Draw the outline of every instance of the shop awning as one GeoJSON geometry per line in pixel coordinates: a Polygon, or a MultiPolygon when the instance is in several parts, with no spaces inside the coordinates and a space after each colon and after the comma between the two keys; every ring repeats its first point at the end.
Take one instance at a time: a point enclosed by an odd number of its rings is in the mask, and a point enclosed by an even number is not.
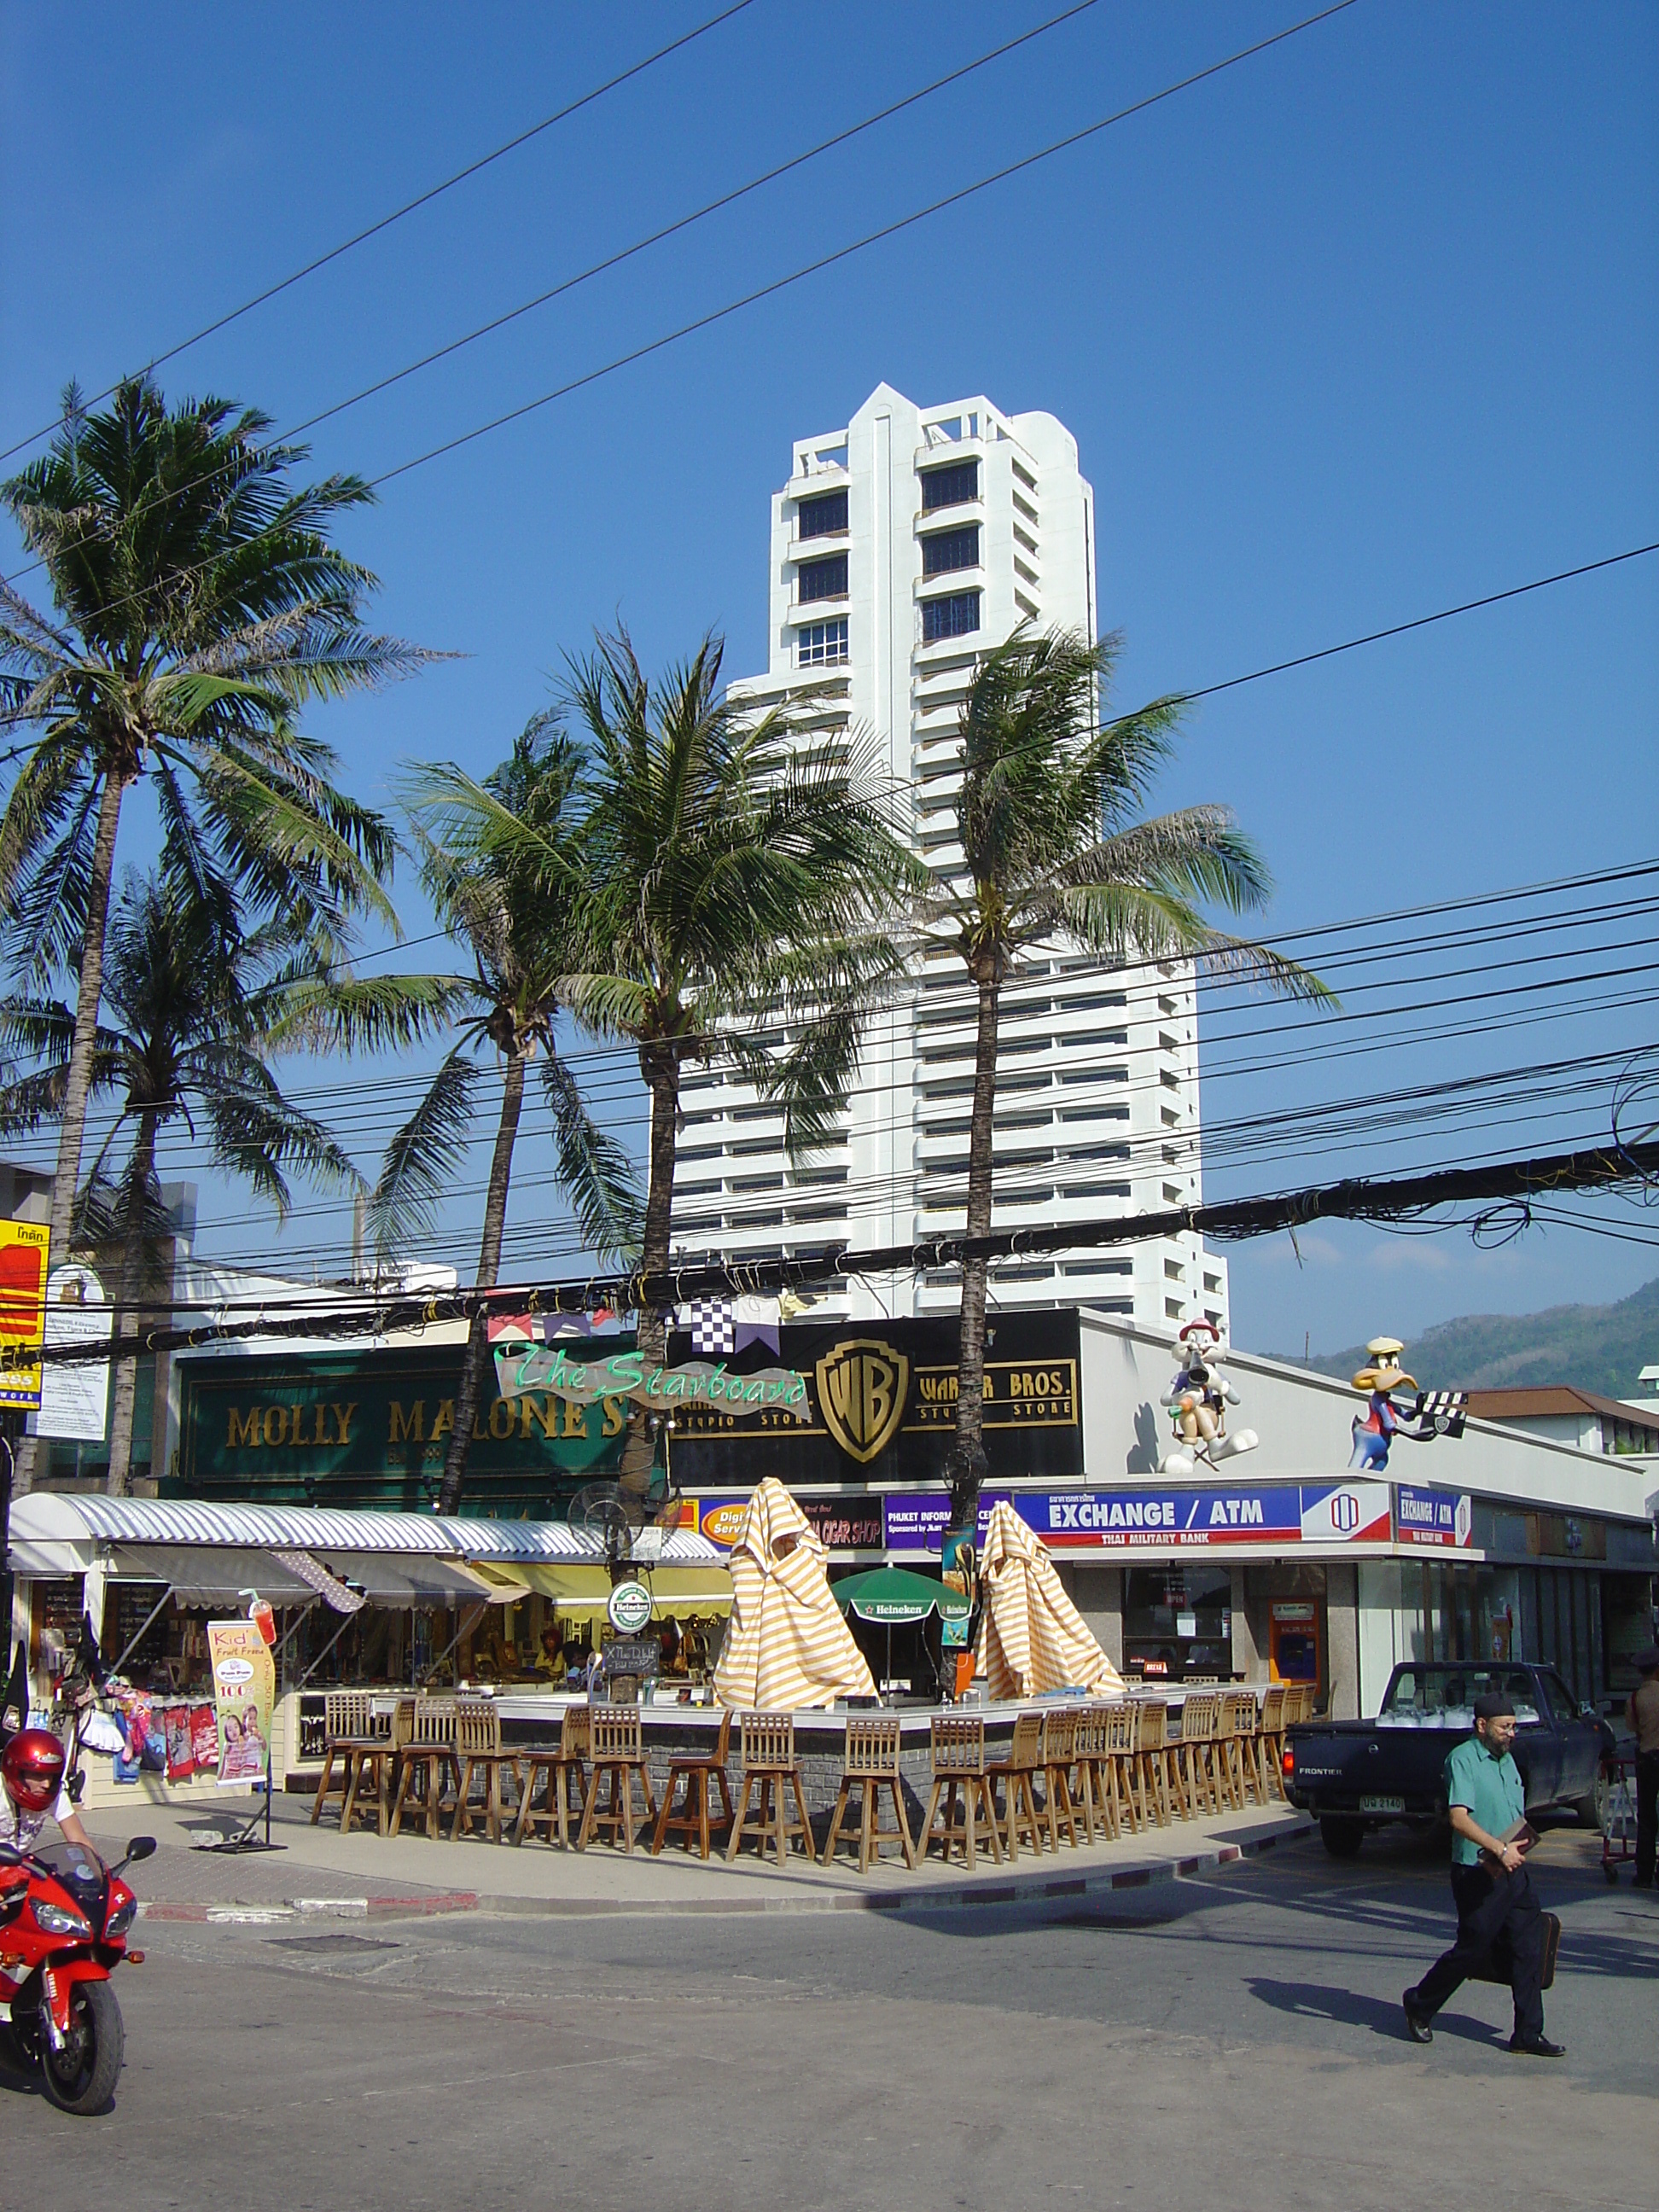
{"type": "Polygon", "coordinates": [[[460,1561],[408,1555],[395,1558],[376,1553],[330,1553],[322,1560],[331,1574],[364,1590],[369,1605],[405,1609],[434,1604],[451,1607],[464,1604],[509,1602],[527,1590],[520,1570],[501,1569],[496,1577],[486,1578],[460,1561]]]}
{"type": "Polygon", "coordinates": [[[155,1545],[128,1546],[113,1546],[106,1571],[109,1580],[169,1587],[176,1604],[187,1607],[226,1607],[238,1614],[245,1609],[244,1592],[252,1590],[276,1607],[315,1604],[317,1595],[302,1578],[280,1565],[268,1553],[240,1547],[155,1545]]]}
{"type": "MultiPolygon", "coordinates": [[[[591,1618],[605,1614],[612,1587],[609,1570],[601,1565],[526,1563],[507,1570],[494,1561],[472,1561],[474,1571],[494,1581],[512,1578],[522,1593],[526,1589],[552,1601],[561,1615],[569,1619],[591,1618]]],[[[640,1578],[652,1590],[653,1619],[694,1614],[727,1615],[732,1605],[730,1573],[717,1561],[701,1566],[668,1565],[641,1571],[640,1578]]]]}
{"type": "MultiPolygon", "coordinates": [[[[15,1545],[63,1547],[52,1572],[82,1572],[105,1543],[299,1549],[319,1557],[343,1553],[390,1553],[495,1562],[603,1562],[604,1548],[599,1536],[562,1522],[502,1521],[426,1515],[35,1491],[12,1506],[11,1540],[15,1545]]],[[[697,1531],[679,1528],[665,1536],[662,1558],[676,1565],[720,1560],[721,1551],[697,1531]]]]}

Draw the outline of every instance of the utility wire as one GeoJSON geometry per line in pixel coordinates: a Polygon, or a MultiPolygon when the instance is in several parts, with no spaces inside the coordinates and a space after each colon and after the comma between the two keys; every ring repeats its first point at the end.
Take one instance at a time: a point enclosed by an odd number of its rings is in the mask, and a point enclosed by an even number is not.
{"type": "MultiPolygon", "coordinates": [[[[744,11],[753,0],[734,0],[734,3],[426,190],[168,349],[150,357],[144,374],[179,356],[430,203],[744,11]]],[[[58,428],[56,421],[9,447],[0,449],[0,459],[8,459],[58,428]]],[[[112,396],[119,385],[112,385],[84,404],[94,407],[112,396]]]]}

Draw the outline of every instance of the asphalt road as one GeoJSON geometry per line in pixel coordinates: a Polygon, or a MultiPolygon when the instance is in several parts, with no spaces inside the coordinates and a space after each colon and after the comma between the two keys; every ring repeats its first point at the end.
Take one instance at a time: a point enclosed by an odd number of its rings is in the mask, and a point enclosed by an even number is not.
{"type": "Polygon", "coordinates": [[[145,1965],[119,1975],[129,2058],[112,2115],[67,2120],[0,2057],[0,2195],[7,2206],[88,2202],[97,2189],[125,2212],[259,2200],[284,2207],[582,2206],[997,2208],[1071,2203],[1220,2212],[1315,2206],[1652,2207],[1659,2196],[1659,1903],[1603,1884],[1577,1837],[1547,1842],[1539,1884],[1567,1924],[1547,2023],[1571,2053],[1554,2065],[1510,2056],[1507,1993],[1469,1984],[1442,2015],[1430,2051],[1403,2039],[1398,1997],[1450,1935],[1443,1854],[1405,1838],[1339,1867],[1312,1843],[1207,1877],[1113,1895],[1108,1910],[1033,1913],[983,1908],[927,1920],[858,1915],[380,1922],[343,1927],[151,1925],[145,1965]]]}

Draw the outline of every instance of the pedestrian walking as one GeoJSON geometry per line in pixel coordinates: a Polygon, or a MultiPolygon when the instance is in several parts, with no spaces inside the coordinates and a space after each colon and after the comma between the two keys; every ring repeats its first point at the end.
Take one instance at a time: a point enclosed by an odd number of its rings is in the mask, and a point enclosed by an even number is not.
{"type": "Polygon", "coordinates": [[[1507,1941],[1514,2017],[1510,2051],[1549,2058],[1565,2056],[1565,2048],[1545,2037],[1542,1996],[1547,1943],[1545,1922],[1526,1864],[1524,1786],[1510,1750],[1516,1730],[1515,1708],[1510,1697],[1492,1692],[1474,1701],[1475,1735],[1455,1747],[1444,1763],[1447,1797],[1453,1836],[1450,1881],[1458,1923],[1456,1942],[1402,1998],[1408,2033],[1416,2043],[1432,2042],[1431,2018],[1468,1977],[1477,1972],[1500,1936],[1507,1941]]]}
{"type": "Polygon", "coordinates": [[[1642,1680],[1627,1703],[1626,1717],[1637,1741],[1636,1777],[1637,1821],[1635,1887],[1651,1889],[1656,1886],[1656,1834],[1659,1827],[1659,1647],[1638,1654],[1635,1663],[1642,1680]]]}

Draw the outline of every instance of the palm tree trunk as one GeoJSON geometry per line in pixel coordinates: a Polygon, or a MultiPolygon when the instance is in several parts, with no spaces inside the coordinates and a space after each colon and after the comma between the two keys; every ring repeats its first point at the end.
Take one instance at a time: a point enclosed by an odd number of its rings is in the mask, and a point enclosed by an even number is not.
{"type": "MultiPolygon", "coordinates": [[[[949,1469],[952,1528],[974,1532],[986,1466],[983,1442],[983,1389],[988,1261],[981,1255],[963,1261],[956,1435],[949,1469]]],[[[978,975],[978,1019],[974,1091],[970,1121],[966,1234],[970,1237],[988,1235],[992,1224],[994,1112],[999,1028],[1000,973],[989,968],[978,975]]]]}
{"type": "MultiPolygon", "coordinates": [[[[671,1047],[642,1044],[640,1053],[641,1069],[651,1096],[647,1192],[641,1260],[641,1273],[649,1274],[666,1271],[670,1256],[673,1187],[676,1166],[680,1065],[678,1054],[671,1047]]],[[[619,1473],[622,1486],[642,1497],[649,1491],[655,1438],[647,1411],[637,1404],[631,1409],[619,1473]]],[[[636,1342],[648,1368],[665,1359],[667,1331],[660,1314],[654,1309],[642,1308],[638,1314],[636,1342]]]]}
{"type": "MultiPolygon", "coordinates": [[[[493,1289],[498,1280],[513,1157],[523,1101],[526,1061],[525,1049],[516,1046],[507,1057],[502,1101],[488,1188],[483,1237],[476,1279],[479,1290],[493,1289]]],[[[488,1350],[488,1314],[481,1309],[471,1318],[439,1501],[439,1511],[448,1516],[458,1512],[465,1476],[475,1419],[480,1401],[488,1350]]]]}
{"type": "MultiPolygon", "coordinates": [[[[112,770],[105,774],[88,890],[87,918],[82,951],[76,1019],[65,1088],[50,1218],[49,1267],[64,1264],[70,1259],[70,1231],[78,1183],[100,1004],[115,851],[122,799],[128,778],[112,770]]],[[[26,1496],[33,1487],[39,1439],[24,1436],[16,1442],[13,1495],[26,1496]]]]}
{"type": "Polygon", "coordinates": [[[141,1109],[130,1172],[128,1206],[118,1300],[117,1340],[111,1425],[111,1449],[106,1489],[112,1496],[126,1495],[130,1477],[137,1365],[137,1341],[143,1331],[137,1309],[146,1289],[143,1246],[146,1201],[153,1176],[158,1115],[154,1107],[141,1109]]]}

